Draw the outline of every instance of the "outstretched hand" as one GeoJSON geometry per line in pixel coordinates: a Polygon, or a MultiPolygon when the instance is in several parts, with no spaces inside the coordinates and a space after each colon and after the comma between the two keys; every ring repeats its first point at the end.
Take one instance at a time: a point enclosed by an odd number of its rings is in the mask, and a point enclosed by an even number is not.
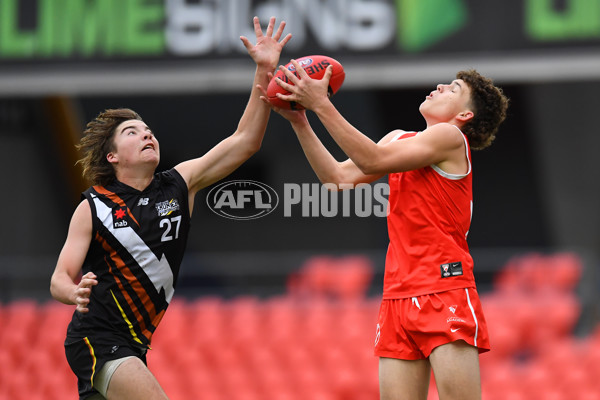
{"type": "Polygon", "coordinates": [[[283,20],[279,25],[278,29],[274,32],[276,17],[271,17],[265,34],[263,34],[258,17],[254,17],[253,20],[256,37],[256,44],[252,44],[249,39],[244,36],[239,36],[249,54],[258,66],[266,67],[270,70],[274,70],[278,63],[281,52],[286,43],[291,39],[291,34],[288,33],[282,40],[281,38],[286,24],[283,20]]]}
{"type": "Polygon", "coordinates": [[[307,109],[314,110],[319,106],[329,101],[329,82],[333,72],[333,68],[330,64],[326,70],[322,79],[312,79],[296,60],[292,59],[291,62],[295,68],[296,74],[293,73],[288,69],[283,66],[278,67],[286,76],[289,82],[285,82],[280,79],[276,80],[278,85],[290,93],[288,96],[277,92],[277,97],[286,101],[292,101],[300,104],[307,109]]]}

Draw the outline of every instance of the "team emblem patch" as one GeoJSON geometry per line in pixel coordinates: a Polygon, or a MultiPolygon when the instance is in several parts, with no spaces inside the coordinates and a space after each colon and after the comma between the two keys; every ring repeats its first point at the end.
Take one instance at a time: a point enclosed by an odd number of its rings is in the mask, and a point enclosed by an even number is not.
{"type": "Polygon", "coordinates": [[[453,262],[451,263],[447,263],[440,265],[441,273],[441,277],[444,278],[463,275],[462,264],[461,262],[453,262]]]}
{"type": "Polygon", "coordinates": [[[175,211],[179,210],[179,206],[177,198],[165,201],[156,203],[155,206],[159,217],[161,217],[169,215],[175,211]]]}

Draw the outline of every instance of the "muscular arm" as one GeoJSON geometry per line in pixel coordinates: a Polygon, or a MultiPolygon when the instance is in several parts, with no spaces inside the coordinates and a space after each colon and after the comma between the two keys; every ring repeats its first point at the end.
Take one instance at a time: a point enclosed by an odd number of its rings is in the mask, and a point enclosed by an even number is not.
{"type": "Polygon", "coordinates": [[[90,244],[92,232],[92,219],[90,207],[88,201],[84,200],[79,205],[72,216],[66,241],[61,251],[53,274],[51,278],[50,292],[55,299],[63,303],[68,304],[77,305],[77,310],[84,313],[88,311],[87,305],[88,305],[92,286],[97,284],[96,276],[90,272],[82,277],[79,283],[75,283],[79,277],[90,244]]]}
{"type": "MultiPolygon", "coordinates": [[[[333,183],[337,185],[346,184],[356,185],[360,183],[370,183],[380,178],[385,174],[366,174],[362,172],[350,158],[342,162],[337,161],[325,147],[314,132],[305,116],[304,112],[288,112],[287,115],[302,147],[307,159],[321,182],[322,183],[333,183]],[[294,117],[290,113],[297,113],[294,117]]],[[[381,139],[379,143],[384,144],[390,141],[392,136],[397,132],[392,132],[381,139]]]]}
{"type": "Polygon", "coordinates": [[[197,191],[227,176],[255,153],[260,148],[267,124],[271,108],[260,100],[260,91],[256,85],[268,86],[268,73],[273,72],[278,62],[283,47],[291,37],[289,34],[279,41],[286,23],[281,23],[277,31],[273,34],[275,19],[271,18],[265,35],[263,35],[258,18],[254,18],[254,25],[257,43],[253,46],[246,37],[240,38],[257,65],[249,101],[234,133],[219,143],[202,157],[184,162],[175,167],[185,180],[189,189],[190,205],[194,204],[193,199],[197,191]]]}
{"type": "Polygon", "coordinates": [[[355,128],[340,115],[336,108],[331,105],[315,110],[319,118],[332,137],[363,173],[368,174],[384,174],[418,169],[431,165],[436,164],[448,172],[466,171],[465,162],[464,141],[458,129],[450,124],[444,123],[433,125],[414,137],[388,143],[376,143],[355,128]]]}
{"type": "Polygon", "coordinates": [[[295,101],[314,112],[332,137],[364,175],[382,175],[390,173],[418,169],[429,165],[436,164],[448,172],[465,171],[466,159],[464,149],[464,141],[458,129],[447,123],[441,123],[429,127],[418,135],[401,141],[375,143],[348,122],[339,112],[331,102],[327,94],[327,89],[332,70],[329,66],[322,80],[310,79],[306,73],[293,59],[299,78],[285,68],[279,67],[287,76],[291,85],[279,79],[278,84],[292,94],[287,95],[277,94],[282,100],[295,101]]]}

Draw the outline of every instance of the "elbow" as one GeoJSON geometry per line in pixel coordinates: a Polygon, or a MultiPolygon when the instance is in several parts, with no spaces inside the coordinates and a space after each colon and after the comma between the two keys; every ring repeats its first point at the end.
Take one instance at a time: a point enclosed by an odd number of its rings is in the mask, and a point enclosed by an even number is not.
{"type": "Polygon", "coordinates": [[[363,174],[368,175],[372,175],[379,174],[381,173],[380,168],[380,167],[376,162],[372,162],[366,161],[368,162],[357,162],[355,163],[356,165],[363,174]]]}
{"type": "Polygon", "coordinates": [[[52,298],[62,303],[67,304],[75,304],[65,299],[63,294],[64,290],[61,290],[61,280],[59,276],[55,273],[51,277],[49,290],[52,298]]]}
{"type": "Polygon", "coordinates": [[[354,184],[351,179],[347,177],[340,173],[341,174],[332,174],[325,176],[318,176],[320,183],[329,191],[340,191],[353,188],[354,184]]]}
{"type": "Polygon", "coordinates": [[[254,143],[249,143],[247,149],[247,154],[248,158],[252,157],[255,154],[260,150],[261,146],[261,142],[258,142],[254,143]]]}
{"type": "Polygon", "coordinates": [[[334,168],[335,169],[330,169],[320,170],[314,169],[321,185],[325,186],[330,191],[336,191],[339,186],[343,181],[342,174],[334,168]]]}
{"type": "Polygon", "coordinates": [[[248,146],[244,148],[240,155],[239,161],[243,163],[249,159],[259,151],[260,147],[260,145],[258,146],[248,146]]]}
{"type": "Polygon", "coordinates": [[[363,152],[352,157],[351,158],[354,163],[359,170],[366,175],[372,175],[381,173],[382,165],[382,158],[384,155],[379,152],[369,151],[367,152],[363,152]]]}
{"type": "Polygon", "coordinates": [[[51,295],[53,299],[58,300],[56,287],[55,286],[53,282],[51,282],[50,285],[49,289],[50,295],[51,295]]]}
{"type": "Polygon", "coordinates": [[[53,275],[50,281],[50,285],[49,290],[51,295],[55,300],[59,300],[59,298],[57,284],[55,281],[55,276],[53,275]]]}
{"type": "Polygon", "coordinates": [[[252,138],[245,134],[241,132],[237,132],[232,136],[237,139],[237,143],[235,145],[242,149],[243,155],[246,159],[249,158],[255,154],[260,150],[262,143],[262,138],[252,138]]]}

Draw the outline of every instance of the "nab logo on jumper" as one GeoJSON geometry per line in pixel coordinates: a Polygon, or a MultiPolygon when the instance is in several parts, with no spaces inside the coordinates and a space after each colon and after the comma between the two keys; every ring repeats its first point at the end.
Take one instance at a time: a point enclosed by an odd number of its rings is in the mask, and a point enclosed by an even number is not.
{"type": "Polygon", "coordinates": [[[123,228],[128,226],[128,223],[126,219],[127,211],[128,210],[124,207],[119,207],[114,210],[113,215],[113,226],[115,229],[118,228],[123,228]]]}

